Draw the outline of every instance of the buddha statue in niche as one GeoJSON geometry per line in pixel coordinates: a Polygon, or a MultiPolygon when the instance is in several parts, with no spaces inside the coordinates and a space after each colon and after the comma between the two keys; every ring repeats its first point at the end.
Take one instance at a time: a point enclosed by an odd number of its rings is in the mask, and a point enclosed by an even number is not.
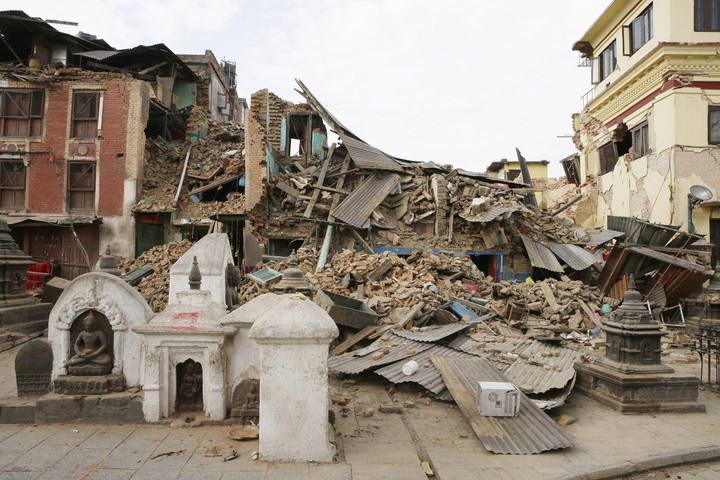
{"type": "Polygon", "coordinates": [[[98,330],[97,319],[93,310],[89,310],[86,316],[82,319],[83,325],[83,330],[79,332],[73,346],[74,355],[67,361],[69,375],[104,375],[111,372],[113,364],[113,356],[107,352],[108,348],[108,343],[106,335],[102,331],[98,330]]]}

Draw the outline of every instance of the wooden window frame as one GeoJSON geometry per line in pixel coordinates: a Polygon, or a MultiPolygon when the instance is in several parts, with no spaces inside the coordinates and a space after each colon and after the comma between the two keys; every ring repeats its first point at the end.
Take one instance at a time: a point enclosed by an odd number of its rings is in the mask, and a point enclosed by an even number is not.
{"type": "Polygon", "coordinates": [[[6,211],[21,211],[25,209],[25,194],[27,186],[27,170],[23,161],[19,159],[12,159],[4,158],[0,160],[0,209],[6,211]],[[4,184],[6,164],[14,164],[14,166],[20,166],[23,178],[22,185],[4,184]],[[13,198],[20,197],[21,201],[14,201],[12,205],[6,205],[4,201],[7,191],[13,192],[13,198]]]}
{"type": "Polygon", "coordinates": [[[631,56],[638,51],[654,37],[654,17],[653,4],[651,3],[648,7],[633,20],[629,26],[629,43],[630,41],[629,50],[631,56]],[[635,44],[635,33],[633,28],[637,21],[638,22],[642,23],[645,17],[649,18],[647,25],[649,33],[644,41],[636,47],[635,44]]]}
{"type": "Polygon", "coordinates": [[[714,112],[718,116],[717,121],[720,122],[720,106],[708,106],[708,145],[720,145],[720,137],[713,139],[712,131],[713,123],[712,118],[714,112]]]}
{"type": "Polygon", "coordinates": [[[649,125],[647,121],[644,121],[632,128],[630,131],[632,142],[632,150],[634,158],[640,158],[645,156],[651,151],[649,141],[649,125]],[[641,147],[643,148],[638,149],[635,140],[638,133],[641,135],[641,147]]]}
{"type": "Polygon", "coordinates": [[[603,50],[598,56],[599,79],[597,83],[601,82],[610,76],[617,68],[617,43],[615,39],[610,45],[603,50]],[[608,71],[606,71],[604,57],[608,52],[612,52],[612,58],[613,62],[612,68],[608,71]]]}
{"type": "Polygon", "coordinates": [[[95,198],[97,175],[97,164],[93,161],[68,161],[67,166],[67,207],[69,212],[91,212],[95,210],[95,198]],[[92,166],[92,176],[91,187],[74,187],[72,183],[72,167],[77,165],[87,165],[92,166]],[[73,206],[73,194],[78,193],[91,194],[92,201],[90,202],[91,206],[73,206]]]}
{"type": "Polygon", "coordinates": [[[43,89],[26,89],[4,88],[0,90],[0,137],[5,138],[36,138],[42,136],[43,127],[44,107],[45,93],[43,89]],[[5,115],[7,102],[11,102],[10,94],[17,94],[28,95],[27,112],[25,115],[5,115]],[[8,126],[8,121],[26,122],[27,134],[7,134],[8,126]]]}
{"type": "Polygon", "coordinates": [[[720,0],[694,0],[694,10],[693,14],[694,32],[720,32],[720,0]],[[713,6],[717,9],[716,14],[718,18],[714,29],[712,23],[713,6]],[[699,7],[702,7],[702,17],[701,18],[699,7]],[[700,19],[704,20],[701,26],[700,24],[700,19]]]}
{"type": "Polygon", "coordinates": [[[94,139],[98,138],[99,131],[100,101],[101,92],[96,90],[74,90],[72,93],[72,104],[71,127],[70,138],[75,139],[94,139]],[[77,104],[77,99],[82,95],[95,96],[95,106],[93,115],[85,117],[78,117],[77,104]],[[92,124],[94,121],[94,133],[79,133],[79,123],[86,124],[92,124]]]}
{"type": "Polygon", "coordinates": [[[617,164],[619,158],[617,152],[617,147],[615,143],[611,141],[602,145],[598,148],[599,162],[599,175],[604,175],[608,173],[612,172],[617,164]],[[607,163],[603,157],[602,151],[608,148],[612,148],[614,155],[614,162],[612,162],[612,166],[606,165],[607,163]]]}

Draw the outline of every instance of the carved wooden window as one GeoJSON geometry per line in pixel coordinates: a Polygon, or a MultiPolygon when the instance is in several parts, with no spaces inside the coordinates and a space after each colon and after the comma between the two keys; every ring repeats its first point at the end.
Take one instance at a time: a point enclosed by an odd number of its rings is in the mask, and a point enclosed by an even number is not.
{"type": "Polygon", "coordinates": [[[95,187],[95,162],[72,162],[68,164],[68,207],[70,211],[94,211],[95,187]]]}
{"type": "Polygon", "coordinates": [[[702,32],[715,32],[720,31],[720,0],[695,0],[694,23],[695,31],[702,32]]]}
{"type": "Polygon", "coordinates": [[[708,122],[708,126],[709,138],[708,143],[712,145],[720,145],[720,106],[709,106],[708,122]]]}
{"type": "Polygon", "coordinates": [[[72,127],[71,138],[96,138],[98,131],[98,121],[100,97],[100,92],[73,92],[72,119],[72,127]]]}
{"type": "Polygon", "coordinates": [[[43,101],[44,95],[43,90],[22,90],[6,89],[0,91],[0,136],[9,137],[36,137],[42,135],[42,122],[44,107],[43,101]]]}
{"type": "Polygon", "coordinates": [[[20,160],[0,160],[0,207],[4,210],[23,210],[25,206],[26,171],[24,163],[20,160]]]}

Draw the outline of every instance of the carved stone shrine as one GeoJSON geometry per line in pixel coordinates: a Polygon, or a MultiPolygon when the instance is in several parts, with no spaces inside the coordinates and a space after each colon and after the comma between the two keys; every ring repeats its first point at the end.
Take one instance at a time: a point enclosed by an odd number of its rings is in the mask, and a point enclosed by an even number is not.
{"type": "Polygon", "coordinates": [[[604,327],[607,337],[605,357],[592,364],[576,363],[578,374],[577,387],[584,393],[624,413],[681,412],[705,412],[705,406],[697,403],[699,378],[677,375],[672,368],[661,361],[661,338],[664,334],[659,323],[655,321],[642,300],[642,295],[636,290],[634,281],[631,277],[623,302],[615,313],[613,318],[605,323],[604,327]]]}
{"type": "Polygon", "coordinates": [[[0,218],[0,328],[10,331],[19,332],[31,332],[42,331],[47,327],[48,319],[52,307],[51,303],[40,303],[28,294],[25,288],[26,280],[26,271],[29,266],[34,264],[33,260],[20,249],[11,235],[9,227],[5,219],[0,218]]]}
{"type": "Polygon", "coordinates": [[[91,272],[78,277],[66,288],[51,311],[48,333],[48,338],[53,350],[53,368],[52,375],[55,393],[74,395],[94,395],[122,391],[128,386],[139,386],[141,381],[140,367],[141,363],[142,337],[132,331],[132,327],[143,325],[148,322],[153,312],[139,293],[119,277],[101,272],[91,272]]]}
{"type": "Polygon", "coordinates": [[[50,389],[53,358],[52,350],[48,342],[40,339],[35,339],[25,344],[19,349],[15,359],[15,372],[18,396],[24,396],[45,395],[50,389]]]}

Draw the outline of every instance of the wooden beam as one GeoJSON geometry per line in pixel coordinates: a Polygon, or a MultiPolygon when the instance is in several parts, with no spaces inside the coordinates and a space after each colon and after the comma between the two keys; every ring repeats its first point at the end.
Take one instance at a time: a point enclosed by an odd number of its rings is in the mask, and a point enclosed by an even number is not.
{"type": "Polygon", "coordinates": [[[164,66],[168,63],[167,61],[163,61],[159,63],[152,66],[139,71],[138,70],[138,74],[147,74],[160,68],[164,66]]]}
{"type": "Polygon", "coordinates": [[[370,325],[357,332],[350,336],[344,341],[330,351],[330,356],[334,356],[339,355],[347,351],[355,345],[369,336],[375,332],[380,327],[376,325],[370,325]]]}
{"type": "Polygon", "coordinates": [[[354,228],[350,227],[350,231],[353,236],[358,242],[366,253],[373,254],[375,253],[368,243],[362,237],[354,228]]]}
{"type": "MultiPolygon", "coordinates": [[[[331,159],[334,153],[336,146],[334,142],[329,151],[328,155],[325,159],[321,170],[319,176],[317,184],[318,186],[322,186],[324,182],[331,159]]],[[[310,217],[320,195],[320,189],[314,189],[312,197],[303,215],[306,218],[310,218],[310,217]]]]}
{"type": "Polygon", "coordinates": [[[182,187],[184,182],[192,149],[192,144],[188,148],[185,159],[179,183],[177,189],[176,194],[173,201],[173,207],[177,206],[182,187]]]}

